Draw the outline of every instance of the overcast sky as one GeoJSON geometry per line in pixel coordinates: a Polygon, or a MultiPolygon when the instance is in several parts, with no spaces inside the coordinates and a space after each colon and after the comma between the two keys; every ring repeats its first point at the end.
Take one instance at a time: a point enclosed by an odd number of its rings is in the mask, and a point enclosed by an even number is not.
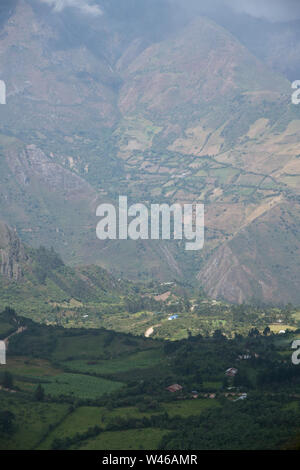
{"type": "MultiPolygon", "coordinates": [[[[206,8],[210,10],[220,8],[224,5],[231,8],[240,13],[245,13],[257,18],[263,18],[271,22],[290,21],[300,19],[300,0],[168,0],[174,4],[180,4],[182,7],[205,11],[206,8]]],[[[80,11],[85,14],[93,16],[99,16],[102,14],[101,5],[101,0],[39,0],[40,2],[49,4],[57,13],[67,7],[72,7],[80,11]]],[[[120,0],[120,2],[126,3],[127,0],[120,0]]]]}
{"type": "Polygon", "coordinates": [[[271,21],[291,21],[300,18],[300,0],[223,0],[228,4],[239,12],[243,12],[255,17],[267,19],[271,21]]]}

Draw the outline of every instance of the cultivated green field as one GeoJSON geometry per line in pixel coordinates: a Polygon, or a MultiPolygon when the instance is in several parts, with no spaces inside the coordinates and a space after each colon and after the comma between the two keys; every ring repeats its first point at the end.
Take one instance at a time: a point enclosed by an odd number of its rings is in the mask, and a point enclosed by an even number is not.
{"type": "Polygon", "coordinates": [[[124,385],[124,384],[95,377],[91,377],[86,375],[64,373],[51,379],[51,381],[43,383],[43,385],[46,394],[54,397],[58,397],[62,395],[71,395],[75,397],[86,399],[96,399],[107,393],[110,393],[119,389],[124,385]]]}
{"type": "Polygon", "coordinates": [[[132,430],[116,432],[105,432],[98,437],[90,440],[79,448],[81,450],[142,450],[156,450],[161,440],[168,432],[164,430],[152,428],[147,429],[132,430]]]}
{"type": "MultiPolygon", "coordinates": [[[[263,333],[253,327],[247,336],[228,339],[219,331],[207,337],[189,335],[187,339],[167,341],[123,334],[105,330],[69,329],[39,325],[18,316],[11,310],[5,310],[0,316],[0,323],[22,326],[21,331],[10,339],[6,365],[0,369],[0,449],[154,449],[198,448],[198,443],[204,449],[219,448],[276,448],[284,445],[289,446],[298,434],[300,385],[298,369],[291,365],[291,342],[300,335],[296,331],[283,334],[275,334],[268,330],[263,333]],[[237,367],[238,373],[235,378],[228,378],[225,373],[228,367],[237,367]],[[182,391],[170,393],[166,387],[176,383],[181,385],[182,391]],[[240,355],[246,352],[251,356],[248,360],[241,360],[240,355]],[[246,400],[240,400],[241,393],[247,393],[246,400]],[[259,443],[253,436],[259,434],[259,443]],[[193,398],[195,389],[197,398],[193,398]]],[[[272,314],[275,319],[283,313],[279,310],[272,314]]],[[[240,309],[234,315],[240,315],[240,309]]],[[[251,310],[248,315],[253,318],[251,310]]]]}
{"type": "Polygon", "coordinates": [[[122,358],[111,359],[110,361],[86,361],[80,360],[68,361],[61,363],[66,367],[72,370],[80,372],[91,372],[91,373],[107,375],[121,372],[125,372],[134,369],[146,369],[158,365],[163,358],[162,350],[156,349],[152,349],[150,350],[142,351],[132,355],[128,355],[122,358]]]}
{"type": "Polygon", "coordinates": [[[49,429],[59,423],[67,415],[69,406],[65,404],[53,403],[33,403],[27,399],[17,398],[4,392],[0,392],[0,410],[8,410],[14,414],[18,425],[14,434],[10,437],[0,436],[0,450],[14,450],[31,449],[35,448],[38,444],[49,431],[49,429]]]}

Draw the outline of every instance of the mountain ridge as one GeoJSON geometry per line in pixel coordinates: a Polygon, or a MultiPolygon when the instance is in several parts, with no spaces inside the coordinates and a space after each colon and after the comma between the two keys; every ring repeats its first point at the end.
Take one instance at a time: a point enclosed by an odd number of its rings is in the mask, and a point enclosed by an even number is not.
{"type": "MultiPolygon", "coordinates": [[[[108,29],[109,23],[105,14],[93,32],[99,39],[99,49],[88,49],[86,38],[73,42],[67,47],[58,47],[65,34],[63,26],[56,26],[53,13],[48,16],[32,8],[30,2],[21,0],[13,14],[4,25],[0,41],[1,75],[7,81],[8,105],[0,108],[1,184],[0,217],[16,227],[23,240],[36,247],[41,244],[54,247],[72,265],[97,263],[119,275],[167,280],[180,277],[199,283],[208,292],[235,302],[252,298],[255,290],[251,286],[251,279],[257,275],[255,263],[243,274],[248,277],[236,294],[227,296],[228,283],[218,271],[210,274],[209,264],[214,265],[215,251],[225,249],[229,240],[238,240],[242,231],[248,238],[256,219],[265,218],[277,199],[282,206],[297,200],[300,175],[298,133],[300,129],[300,114],[290,103],[289,81],[268,68],[243,46],[232,34],[209,19],[197,18],[182,29],[151,42],[150,37],[132,37],[121,45],[124,31],[108,29]],[[100,243],[95,236],[96,219],[95,210],[98,202],[116,202],[119,194],[127,194],[130,200],[148,203],[184,203],[197,202],[206,204],[206,242],[204,251],[191,257],[175,244],[144,244],[100,243]],[[214,290],[209,279],[220,287],[214,290]]],[[[281,269],[268,265],[260,278],[267,274],[275,279],[272,296],[267,289],[258,294],[263,301],[277,300],[276,292],[280,287],[281,269]]],[[[275,232],[280,229],[280,217],[267,221],[275,232]]],[[[291,279],[299,274],[298,266],[292,262],[291,279]]],[[[297,303],[300,299],[290,288],[289,293],[297,303]]],[[[68,21],[63,15],[59,21],[68,21]]],[[[259,224],[257,230],[265,230],[259,224]]]]}

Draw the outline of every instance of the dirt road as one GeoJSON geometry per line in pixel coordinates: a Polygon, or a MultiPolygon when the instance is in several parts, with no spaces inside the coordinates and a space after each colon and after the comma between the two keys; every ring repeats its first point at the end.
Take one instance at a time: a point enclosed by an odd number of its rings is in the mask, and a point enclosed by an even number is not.
{"type": "Polygon", "coordinates": [[[158,325],[155,325],[151,327],[149,327],[146,331],[144,336],[147,338],[149,338],[154,332],[154,328],[156,328],[162,325],[160,324],[156,324],[158,325]]]}
{"type": "Polygon", "coordinates": [[[4,340],[6,347],[7,349],[9,344],[9,339],[14,336],[23,332],[28,329],[26,328],[28,327],[19,327],[15,332],[11,334],[6,338],[4,340]]]}

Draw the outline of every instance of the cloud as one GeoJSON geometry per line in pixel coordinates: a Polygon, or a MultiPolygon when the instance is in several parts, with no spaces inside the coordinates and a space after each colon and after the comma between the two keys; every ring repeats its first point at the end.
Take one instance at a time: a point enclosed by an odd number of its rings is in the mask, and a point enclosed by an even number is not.
{"type": "MultiPolygon", "coordinates": [[[[183,6],[191,12],[195,11],[210,11],[215,10],[215,12],[225,6],[230,8],[239,13],[244,13],[256,18],[261,18],[273,22],[286,22],[300,19],[300,0],[202,0],[200,3],[199,0],[167,0],[169,3],[183,6]]],[[[40,2],[45,3],[51,6],[55,12],[60,12],[68,7],[73,7],[87,15],[98,16],[102,14],[101,8],[97,5],[96,0],[39,0],[40,2]]],[[[118,0],[122,3],[128,0],[118,0]]]]}
{"type": "Polygon", "coordinates": [[[257,18],[263,18],[268,20],[272,22],[285,22],[300,19],[300,4],[299,0],[224,0],[227,5],[231,7],[236,11],[241,13],[245,13],[257,18]]]}
{"type": "Polygon", "coordinates": [[[272,22],[287,22],[300,19],[300,0],[200,0],[167,0],[172,4],[179,6],[187,11],[191,14],[195,12],[202,14],[208,14],[213,17],[224,15],[224,8],[231,10],[237,13],[243,13],[256,18],[260,18],[272,22]]]}
{"type": "Polygon", "coordinates": [[[95,4],[94,0],[39,0],[43,3],[45,3],[51,6],[55,12],[60,12],[66,8],[69,7],[75,8],[79,10],[83,13],[87,15],[96,16],[101,16],[102,12],[99,6],[95,4]]]}

